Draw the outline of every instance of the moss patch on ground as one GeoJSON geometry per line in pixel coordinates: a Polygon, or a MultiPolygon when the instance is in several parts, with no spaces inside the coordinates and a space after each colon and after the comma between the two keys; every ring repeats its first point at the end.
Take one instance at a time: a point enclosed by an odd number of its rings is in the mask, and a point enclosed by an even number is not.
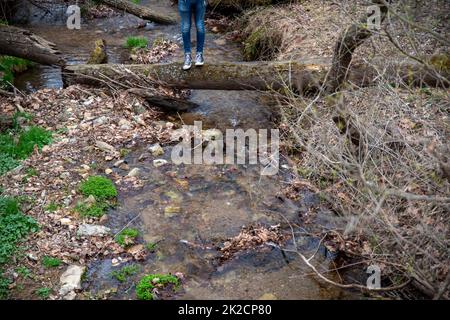
{"type": "Polygon", "coordinates": [[[172,275],[168,274],[152,274],[145,276],[141,279],[137,285],[136,290],[136,294],[138,299],[143,300],[154,300],[156,297],[153,289],[166,289],[170,287],[175,291],[180,285],[180,280],[176,277],[172,275]]]}

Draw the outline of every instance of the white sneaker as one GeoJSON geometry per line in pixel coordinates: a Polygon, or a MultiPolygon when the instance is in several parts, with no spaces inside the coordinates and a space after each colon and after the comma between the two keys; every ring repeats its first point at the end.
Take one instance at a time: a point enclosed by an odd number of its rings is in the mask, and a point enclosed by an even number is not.
{"type": "Polygon", "coordinates": [[[183,66],[183,70],[189,70],[191,68],[192,64],[192,57],[190,53],[186,53],[185,56],[184,64],[183,66]]]}
{"type": "Polygon", "coordinates": [[[197,53],[196,56],[195,62],[195,66],[203,66],[204,64],[204,62],[203,53],[197,53]]]}

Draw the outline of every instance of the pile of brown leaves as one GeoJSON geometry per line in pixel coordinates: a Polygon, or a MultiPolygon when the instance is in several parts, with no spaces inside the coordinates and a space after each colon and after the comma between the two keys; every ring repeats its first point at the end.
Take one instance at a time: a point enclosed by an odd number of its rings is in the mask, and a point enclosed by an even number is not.
{"type": "Polygon", "coordinates": [[[163,39],[156,42],[151,49],[140,49],[136,50],[130,55],[130,59],[135,63],[142,64],[150,64],[157,63],[170,56],[178,50],[179,46],[171,40],[163,39]]]}
{"type": "Polygon", "coordinates": [[[238,235],[225,241],[220,251],[222,260],[228,260],[240,252],[254,249],[270,242],[279,245],[287,238],[282,233],[279,225],[266,227],[259,224],[244,227],[238,235]]]}
{"type": "Polygon", "coordinates": [[[89,19],[106,18],[114,17],[115,16],[120,15],[120,13],[110,7],[105,5],[100,4],[98,5],[90,6],[87,12],[87,16],[89,19]]]}

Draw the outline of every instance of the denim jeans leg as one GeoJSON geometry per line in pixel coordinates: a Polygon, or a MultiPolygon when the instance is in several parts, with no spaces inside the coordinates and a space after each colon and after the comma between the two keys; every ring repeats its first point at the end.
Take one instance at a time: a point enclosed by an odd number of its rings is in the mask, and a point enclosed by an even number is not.
{"type": "Polygon", "coordinates": [[[192,0],[190,1],[195,1],[195,7],[194,12],[197,34],[197,47],[196,52],[199,53],[203,53],[205,40],[205,26],[204,19],[205,21],[206,1],[204,0],[192,0]]]}
{"type": "Polygon", "coordinates": [[[196,1],[194,0],[179,0],[178,2],[178,6],[179,12],[181,19],[181,31],[183,40],[184,50],[185,53],[191,53],[191,19],[192,15],[191,6],[191,1],[196,1]]]}

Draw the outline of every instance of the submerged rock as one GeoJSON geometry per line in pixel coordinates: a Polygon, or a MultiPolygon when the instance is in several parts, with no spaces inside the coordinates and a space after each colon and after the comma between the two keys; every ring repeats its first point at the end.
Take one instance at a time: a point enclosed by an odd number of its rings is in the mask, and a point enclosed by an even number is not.
{"type": "Polygon", "coordinates": [[[159,142],[148,147],[148,149],[152,154],[155,157],[160,156],[164,154],[164,150],[163,149],[160,145],[159,142]]]}
{"type": "Polygon", "coordinates": [[[111,230],[110,228],[103,226],[99,225],[84,224],[80,225],[77,231],[77,235],[80,236],[99,236],[101,237],[109,234],[111,230]]]}
{"type": "Polygon", "coordinates": [[[160,167],[168,163],[167,160],[163,159],[157,159],[153,160],[153,165],[156,167],[160,167]]]}
{"type": "Polygon", "coordinates": [[[128,174],[127,176],[130,177],[136,177],[140,176],[141,172],[142,171],[138,168],[133,168],[128,174]]]}

